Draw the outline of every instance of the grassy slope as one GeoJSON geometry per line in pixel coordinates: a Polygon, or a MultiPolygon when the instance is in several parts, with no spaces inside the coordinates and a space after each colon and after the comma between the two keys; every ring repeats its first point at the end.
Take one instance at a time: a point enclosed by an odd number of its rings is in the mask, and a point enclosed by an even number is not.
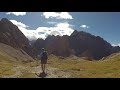
{"type": "MultiPolygon", "coordinates": [[[[63,76],[58,76],[59,77],[64,77],[64,76],[63,74],[66,74],[69,73],[69,77],[74,78],[120,78],[120,53],[101,61],[91,61],[80,59],[75,59],[74,57],[63,59],[54,56],[50,56],[49,58],[48,65],[48,69],[49,73],[53,73],[54,75],[51,74],[50,78],[51,77],[55,78],[54,77],[55,73],[56,75],[56,76],[60,74],[63,76]],[[53,72],[50,67],[54,68],[58,68],[57,69],[56,73],[53,69],[53,72]],[[64,73],[62,74],[61,73],[64,73]]],[[[6,77],[11,78],[36,78],[35,72],[37,72],[38,73],[40,69],[40,63],[39,61],[35,61],[26,63],[27,62],[12,61],[7,57],[4,56],[6,55],[0,54],[0,77],[2,78],[6,77]]]]}
{"type": "Polygon", "coordinates": [[[36,67],[39,65],[39,61],[38,64],[36,60],[36,62],[28,62],[30,63],[16,61],[12,61],[8,58],[1,55],[0,56],[0,78],[30,78],[35,77],[35,74],[31,71],[34,71],[34,68],[32,67],[36,67]]]}
{"type": "Polygon", "coordinates": [[[21,77],[22,73],[20,72],[26,73],[30,73],[28,72],[30,68],[30,66],[31,65],[26,65],[26,62],[29,62],[29,64],[31,64],[32,62],[30,63],[31,60],[32,61],[34,60],[23,51],[22,52],[19,50],[13,48],[7,45],[0,43],[0,77],[14,77],[12,78],[17,77],[21,77]]]}
{"type": "Polygon", "coordinates": [[[117,54],[111,57],[106,59],[103,61],[89,61],[80,59],[74,60],[73,58],[69,58],[69,60],[57,60],[57,57],[56,59],[52,59],[50,63],[51,66],[54,67],[58,68],[66,72],[69,72],[70,73],[72,78],[120,78],[120,53],[118,54],[117,54]]]}

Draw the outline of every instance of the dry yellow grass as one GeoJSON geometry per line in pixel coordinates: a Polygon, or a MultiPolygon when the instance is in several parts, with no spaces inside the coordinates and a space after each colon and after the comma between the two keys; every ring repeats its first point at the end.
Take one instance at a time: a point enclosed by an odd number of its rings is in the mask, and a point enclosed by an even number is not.
{"type": "MultiPolygon", "coordinates": [[[[51,78],[55,78],[53,77],[62,78],[66,77],[69,78],[120,78],[120,54],[116,54],[116,55],[109,58],[104,59],[106,60],[95,61],[91,61],[85,60],[78,58],[71,57],[67,58],[60,58],[53,55],[51,56],[49,56],[48,65],[48,67],[47,68],[49,73],[51,73],[50,76],[47,77],[51,78]]],[[[3,78],[37,78],[37,75],[36,77],[35,72],[39,72],[40,68],[40,61],[38,60],[31,62],[24,63],[24,62],[15,61],[8,60],[10,59],[1,55],[0,56],[0,77],[3,78]]]]}
{"type": "Polygon", "coordinates": [[[98,61],[92,61],[84,60],[79,58],[79,59],[74,60],[74,58],[69,58],[61,60],[57,58],[50,58],[49,63],[50,61],[50,66],[58,68],[66,72],[69,72],[70,73],[72,78],[120,78],[120,54],[115,54],[117,55],[110,57],[112,58],[105,59],[103,62],[102,60],[98,61]]]}

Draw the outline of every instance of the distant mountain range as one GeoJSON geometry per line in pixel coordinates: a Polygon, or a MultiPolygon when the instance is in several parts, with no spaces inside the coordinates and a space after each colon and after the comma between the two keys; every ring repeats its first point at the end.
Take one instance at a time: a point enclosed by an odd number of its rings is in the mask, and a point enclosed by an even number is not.
{"type": "Polygon", "coordinates": [[[39,53],[41,49],[42,48],[44,47],[48,52],[49,54],[53,54],[57,56],[60,56],[67,57],[71,55],[75,55],[79,57],[87,57],[91,59],[95,59],[98,60],[109,55],[113,53],[119,52],[120,51],[120,47],[119,46],[115,47],[111,46],[111,44],[106,41],[102,38],[98,36],[90,35],[92,34],[81,31],[79,33],[76,29],[71,35],[72,36],[69,36],[65,35],[61,37],[62,36],[57,36],[51,35],[53,36],[49,36],[44,40],[40,39],[36,40],[32,47],[33,48],[34,56],[37,56],[39,53]]]}
{"type": "Polygon", "coordinates": [[[98,36],[91,35],[90,33],[82,32],[84,31],[79,31],[79,33],[76,29],[71,35],[72,36],[63,35],[65,36],[59,36],[49,35],[45,40],[39,39],[38,39],[35,41],[29,41],[25,36],[18,28],[18,27],[8,20],[9,19],[3,18],[0,22],[0,43],[2,43],[10,46],[15,49],[19,50],[23,50],[24,51],[30,56],[33,58],[34,58],[40,53],[41,49],[42,48],[44,47],[47,51],[49,55],[52,54],[57,55],[55,56],[69,57],[70,55],[74,55],[80,57],[87,57],[91,59],[95,59],[98,60],[109,55],[113,53],[119,52],[120,51],[120,47],[118,46],[114,47],[109,43],[102,38],[98,36]]]}

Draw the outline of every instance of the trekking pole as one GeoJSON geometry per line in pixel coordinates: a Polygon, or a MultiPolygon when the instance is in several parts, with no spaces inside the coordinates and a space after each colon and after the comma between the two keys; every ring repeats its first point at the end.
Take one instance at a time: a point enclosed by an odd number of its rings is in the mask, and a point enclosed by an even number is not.
{"type": "Polygon", "coordinates": [[[47,73],[47,63],[46,65],[46,75],[47,73]]]}

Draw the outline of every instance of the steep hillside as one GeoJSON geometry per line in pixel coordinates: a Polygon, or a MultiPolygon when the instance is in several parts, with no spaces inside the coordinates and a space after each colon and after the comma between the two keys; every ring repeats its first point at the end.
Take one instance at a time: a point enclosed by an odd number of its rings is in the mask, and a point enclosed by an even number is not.
{"type": "Polygon", "coordinates": [[[109,43],[102,38],[98,36],[95,36],[85,32],[81,31],[82,32],[74,31],[70,37],[70,44],[71,48],[75,50],[75,55],[83,57],[87,57],[86,56],[90,58],[96,59],[100,59],[105,56],[107,56],[111,54],[111,50],[112,46],[109,44],[111,43],[109,43]]]}
{"type": "Polygon", "coordinates": [[[31,59],[33,58],[29,56],[26,52],[21,49],[16,49],[8,45],[1,43],[0,44],[0,78],[4,78],[11,77],[13,78],[18,77],[20,76],[22,72],[28,73],[29,69],[31,68],[29,68],[27,72],[27,69],[26,68],[30,66],[28,64],[28,66],[24,64],[26,63],[30,63],[36,60],[31,59]],[[25,69],[26,71],[23,70],[25,69]]]}
{"type": "Polygon", "coordinates": [[[29,56],[26,52],[21,49],[16,49],[8,45],[1,43],[0,44],[0,56],[4,58],[0,58],[1,60],[5,60],[3,59],[7,60],[8,58],[9,62],[12,61],[19,62],[17,61],[21,62],[24,61],[22,62],[26,62],[33,61],[35,59],[31,59],[33,58],[29,56]]]}
{"type": "Polygon", "coordinates": [[[0,42],[1,42],[8,45],[12,46],[14,48],[22,49],[31,56],[32,56],[32,50],[30,44],[29,46],[29,41],[28,40],[25,36],[18,28],[18,27],[11,22],[7,19],[6,18],[2,18],[4,19],[1,19],[0,24],[0,42]]]}

